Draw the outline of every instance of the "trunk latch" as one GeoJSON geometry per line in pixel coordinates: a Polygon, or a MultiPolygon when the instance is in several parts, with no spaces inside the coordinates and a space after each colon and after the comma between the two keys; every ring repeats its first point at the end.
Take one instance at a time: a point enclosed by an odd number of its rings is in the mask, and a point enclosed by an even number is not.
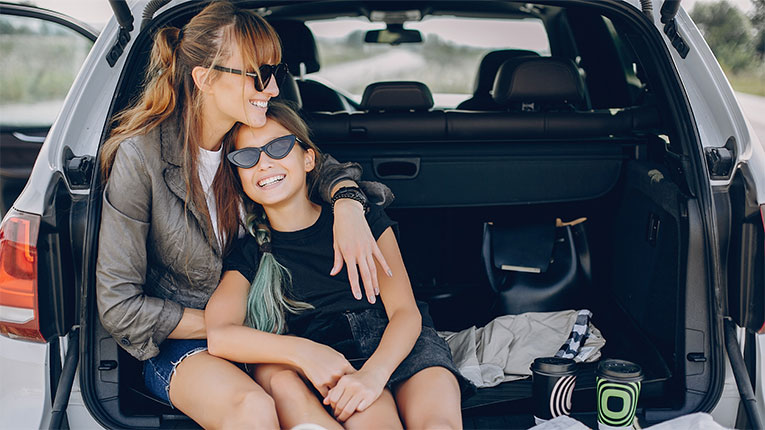
{"type": "Polygon", "coordinates": [[[92,175],[94,163],[94,157],[90,155],[76,156],[74,155],[69,147],[65,147],[65,164],[64,162],[65,174],[72,189],[83,189],[89,187],[92,175]]]}
{"type": "Polygon", "coordinates": [[[735,156],[736,140],[732,135],[723,147],[709,147],[705,148],[706,159],[711,180],[712,179],[726,179],[730,178],[733,168],[735,160],[735,156]]]}

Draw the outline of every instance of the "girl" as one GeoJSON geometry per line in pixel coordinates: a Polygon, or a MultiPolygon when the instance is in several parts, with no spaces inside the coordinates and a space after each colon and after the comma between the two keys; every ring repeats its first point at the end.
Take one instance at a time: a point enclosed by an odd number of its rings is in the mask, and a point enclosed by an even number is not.
{"type": "MultiPolygon", "coordinates": [[[[211,183],[219,182],[221,138],[239,122],[255,128],[265,124],[270,99],[279,95],[278,78],[284,73],[278,36],[261,17],[225,2],[215,2],[205,8],[182,29],[164,28],[157,33],[151,55],[145,87],[137,103],[116,116],[116,127],[103,148],[101,158],[105,185],[97,267],[97,300],[102,324],[126,351],[143,361],[146,387],[156,396],[181,410],[204,427],[274,428],[278,425],[272,398],[236,365],[206,352],[206,330],[203,309],[220,279],[223,255],[240,232],[230,229],[220,214],[239,209],[226,206],[229,202],[212,192],[211,183]]],[[[375,258],[388,269],[363,216],[362,205],[348,198],[336,202],[335,263],[322,268],[327,272],[338,273],[344,257],[349,266],[354,295],[361,297],[356,276],[358,264],[370,300],[374,300],[375,279],[368,274],[375,258]]],[[[330,190],[353,184],[350,173],[358,174],[358,167],[334,163],[320,178],[319,192],[329,200],[330,190]]],[[[359,195],[348,191],[344,195],[360,199],[359,195]]]]}
{"type": "Polygon", "coordinates": [[[306,421],[315,422],[327,428],[342,428],[337,421],[344,422],[346,428],[401,428],[396,405],[407,428],[461,428],[459,380],[468,387],[452,363],[448,345],[438,337],[426,312],[418,310],[392,228],[394,224],[380,208],[369,208],[367,220],[386,260],[390,263],[394,277],[380,277],[380,302],[370,303],[355,301],[342,286],[343,280],[328,276],[321,268],[332,259],[331,227],[333,218],[333,207],[311,201],[309,191],[322,165],[321,154],[309,139],[306,126],[294,112],[284,106],[271,106],[265,126],[257,130],[244,126],[236,128],[223,143],[228,162],[222,169],[222,177],[233,177],[217,185],[230,188],[226,194],[242,193],[250,214],[245,224],[249,234],[237,242],[224,263],[224,275],[205,312],[210,354],[240,362],[257,363],[254,373],[257,381],[274,397],[281,425],[287,428],[306,421]],[[334,420],[300,377],[311,383],[338,420],[334,420]],[[355,370],[346,358],[358,359],[355,370]]]}

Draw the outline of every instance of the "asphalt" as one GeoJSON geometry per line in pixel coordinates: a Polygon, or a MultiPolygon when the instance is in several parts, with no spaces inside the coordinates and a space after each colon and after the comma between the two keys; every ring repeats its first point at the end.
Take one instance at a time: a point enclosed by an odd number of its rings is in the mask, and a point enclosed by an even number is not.
{"type": "Polygon", "coordinates": [[[765,97],[737,92],[736,97],[745,115],[751,124],[761,143],[765,146],[765,97]]]}

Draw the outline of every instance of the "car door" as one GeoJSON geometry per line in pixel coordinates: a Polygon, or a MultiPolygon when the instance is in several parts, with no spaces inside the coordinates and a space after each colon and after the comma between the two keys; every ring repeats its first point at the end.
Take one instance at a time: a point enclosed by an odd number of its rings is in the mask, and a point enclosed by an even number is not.
{"type": "Polygon", "coordinates": [[[0,218],[9,209],[25,185],[34,163],[50,127],[57,116],[72,83],[97,36],[96,31],[64,15],[32,6],[0,2],[0,105],[0,218]]]}

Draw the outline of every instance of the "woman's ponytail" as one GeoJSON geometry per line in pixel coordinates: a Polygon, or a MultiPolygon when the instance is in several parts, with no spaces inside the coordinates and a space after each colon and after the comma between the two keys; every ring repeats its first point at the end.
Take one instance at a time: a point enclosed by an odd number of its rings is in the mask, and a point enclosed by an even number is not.
{"type": "Polygon", "coordinates": [[[177,61],[179,49],[182,42],[182,30],[174,27],[162,28],[157,34],[150,57],[149,74],[152,77],[148,86],[155,96],[149,100],[149,103],[146,107],[155,112],[160,113],[172,111],[175,107],[179,80],[179,62],[177,61]]]}
{"type": "Polygon", "coordinates": [[[254,236],[259,246],[261,257],[256,275],[249,289],[245,324],[251,327],[262,331],[276,333],[283,333],[286,328],[285,311],[295,313],[314,308],[310,304],[289,299],[285,294],[291,288],[291,276],[288,269],[281,264],[274,258],[271,247],[271,239],[270,228],[264,212],[259,208],[257,213],[248,215],[245,221],[245,225],[248,233],[254,236]]]}
{"type": "Polygon", "coordinates": [[[177,109],[178,94],[180,90],[181,74],[178,58],[179,47],[182,42],[182,30],[170,27],[162,29],[156,34],[150,57],[145,86],[142,97],[135,106],[114,116],[113,120],[118,124],[113,131],[111,136],[104,144],[101,155],[101,164],[102,176],[105,181],[108,177],[119,145],[125,139],[142,133],[165,120],[177,109]]]}

